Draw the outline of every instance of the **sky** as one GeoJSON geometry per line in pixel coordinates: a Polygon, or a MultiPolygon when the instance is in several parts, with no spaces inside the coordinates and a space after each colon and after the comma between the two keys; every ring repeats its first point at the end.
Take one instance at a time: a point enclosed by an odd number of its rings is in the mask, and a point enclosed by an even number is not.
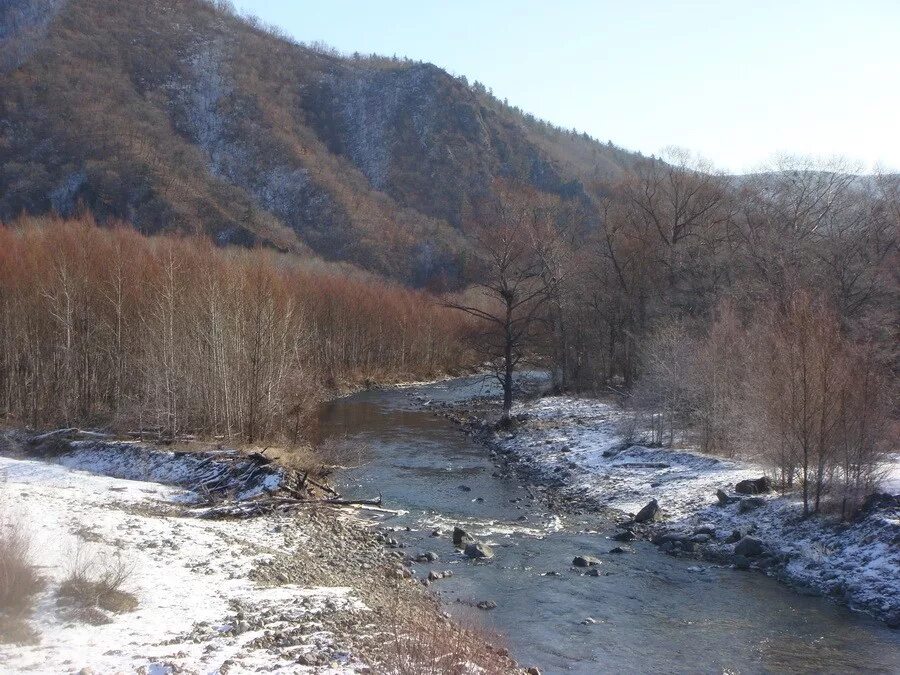
{"type": "Polygon", "coordinates": [[[281,29],[302,42],[321,41],[347,54],[355,52],[403,56],[436,64],[454,74],[482,82],[500,98],[556,125],[585,131],[598,139],[649,155],[674,145],[691,150],[725,171],[739,173],[763,169],[780,153],[828,158],[840,154],[858,164],[860,170],[900,170],[900,0],[742,0],[699,1],[511,0],[387,0],[383,2],[340,0],[234,0],[237,8],[281,29]]]}

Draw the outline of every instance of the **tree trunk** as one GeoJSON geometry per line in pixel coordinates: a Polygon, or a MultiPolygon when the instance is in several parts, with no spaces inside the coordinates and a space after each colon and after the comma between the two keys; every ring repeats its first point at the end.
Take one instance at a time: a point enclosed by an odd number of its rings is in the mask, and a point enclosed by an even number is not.
{"type": "Polygon", "coordinates": [[[508,339],[505,344],[504,357],[503,399],[503,408],[501,422],[504,426],[508,426],[510,422],[510,415],[512,404],[513,391],[512,393],[513,381],[512,341],[508,339]]]}

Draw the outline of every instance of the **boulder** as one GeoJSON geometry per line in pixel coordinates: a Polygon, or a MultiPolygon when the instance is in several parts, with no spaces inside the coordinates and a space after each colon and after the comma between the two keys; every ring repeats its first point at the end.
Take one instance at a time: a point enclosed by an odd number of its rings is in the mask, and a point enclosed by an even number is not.
{"type": "Polygon", "coordinates": [[[587,577],[588,576],[597,577],[602,576],[598,567],[592,567],[585,573],[587,577]]]}
{"type": "Polygon", "coordinates": [[[748,479],[738,482],[735,487],[735,491],[740,494],[761,494],[771,492],[772,488],[771,480],[768,477],[764,476],[757,479],[748,479]]]}
{"type": "Polygon", "coordinates": [[[632,531],[628,530],[623,530],[618,532],[611,537],[613,540],[621,542],[630,542],[636,540],[636,535],[632,531]]]}
{"type": "Polygon", "coordinates": [[[494,555],[491,547],[481,542],[474,542],[467,544],[464,550],[464,554],[469,558],[478,559],[490,558],[494,555]]]}
{"type": "Polygon", "coordinates": [[[587,567],[599,565],[601,562],[600,560],[594,557],[585,555],[586,556],[575,556],[572,563],[576,567],[587,567]]]}
{"type": "Polygon", "coordinates": [[[452,538],[454,545],[459,548],[463,548],[468,543],[475,541],[466,531],[456,526],[453,531],[452,538]]]}
{"type": "Polygon", "coordinates": [[[636,514],[633,520],[637,523],[649,522],[657,520],[660,514],[660,508],[656,499],[653,499],[636,514]]]}
{"type": "Polygon", "coordinates": [[[758,556],[764,553],[764,548],[761,540],[753,537],[745,536],[735,545],[734,551],[735,555],[744,556],[749,558],[758,556]]]}
{"type": "Polygon", "coordinates": [[[739,505],[739,513],[745,513],[756,509],[766,504],[766,499],[758,497],[747,497],[749,498],[742,499],[739,505]]]}

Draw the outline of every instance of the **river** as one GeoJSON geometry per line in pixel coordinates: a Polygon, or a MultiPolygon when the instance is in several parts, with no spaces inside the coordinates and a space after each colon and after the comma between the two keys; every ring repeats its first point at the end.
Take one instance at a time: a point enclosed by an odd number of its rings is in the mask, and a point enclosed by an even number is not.
{"type": "Polygon", "coordinates": [[[488,452],[450,422],[427,411],[412,398],[417,395],[432,400],[455,400],[487,385],[479,378],[463,378],[405,389],[364,392],[329,403],[321,412],[322,431],[336,444],[354,450],[365,448],[360,466],[342,471],[336,479],[345,495],[367,497],[382,492],[385,506],[404,513],[379,517],[411,554],[434,550],[441,560],[415,568],[421,577],[430,569],[454,571],[453,577],[432,584],[450,612],[465,621],[477,622],[502,634],[513,656],[524,665],[536,665],[545,673],[697,673],[844,672],[900,673],[900,633],[870,618],[817,597],[800,594],[761,574],[735,571],[659,554],[648,542],[634,542],[634,554],[605,555],[615,543],[606,538],[613,532],[613,515],[570,516],[548,512],[533,489],[494,464],[488,452]],[[493,545],[495,557],[486,563],[467,560],[455,552],[449,534],[457,524],[493,545]],[[583,576],[570,568],[573,556],[586,553],[603,558],[601,577],[583,576]],[[492,599],[498,606],[490,611],[474,609],[473,603],[492,599]],[[430,536],[436,527],[445,532],[440,538],[430,536]]]}

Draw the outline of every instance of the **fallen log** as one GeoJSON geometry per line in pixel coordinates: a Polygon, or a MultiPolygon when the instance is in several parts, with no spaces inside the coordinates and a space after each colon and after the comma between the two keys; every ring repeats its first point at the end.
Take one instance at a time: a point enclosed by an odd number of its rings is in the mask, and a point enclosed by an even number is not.
{"type": "Polygon", "coordinates": [[[310,499],[301,499],[290,497],[270,497],[262,499],[226,503],[215,506],[204,506],[194,510],[201,519],[247,518],[270,514],[276,512],[286,512],[296,508],[319,505],[338,506],[380,506],[383,502],[380,494],[378,498],[364,499],[347,499],[340,496],[322,500],[310,499]]]}
{"type": "Polygon", "coordinates": [[[370,499],[355,499],[333,498],[319,501],[323,503],[334,505],[355,505],[378,506],[382,505],[382,497],[380,494],[378,498],[370,499]]]}
{"type": "Polygon", "coordinates": [[[333,489],[310,478],[309,478],[307,474],[305,481],[318,488],[336,497],[340,497],[339,493],[338,493],[333,489]]]}

